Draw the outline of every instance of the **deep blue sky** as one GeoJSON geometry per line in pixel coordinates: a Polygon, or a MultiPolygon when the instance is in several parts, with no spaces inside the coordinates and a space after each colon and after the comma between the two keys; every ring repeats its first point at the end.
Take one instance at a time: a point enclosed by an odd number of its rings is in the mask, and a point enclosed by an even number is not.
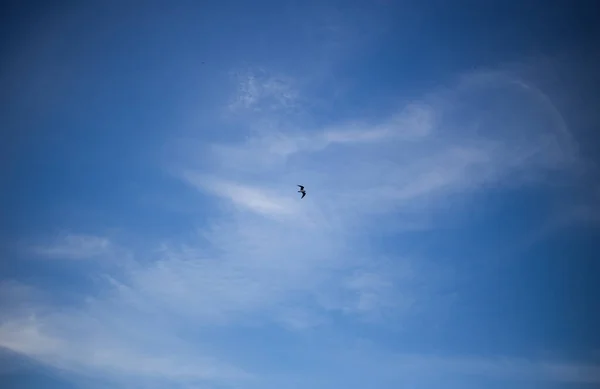
{"type": "Polygon", "coordinates": [[[1,12],[0,115],[2,167],[0,237],[0,340],[1,354],[0,386],[23,388],[304,388],[375,387],[386,388],[590,388],[600,383],[600,315],[597,308],[600,195],[596,157],[599,95],[596,10],[592,1],[378,1],[145,2],[144,6],[118,2],[13,2],[1,12]],[[306,185],[308,196],[300,201],[296,184],[306,185]]]}

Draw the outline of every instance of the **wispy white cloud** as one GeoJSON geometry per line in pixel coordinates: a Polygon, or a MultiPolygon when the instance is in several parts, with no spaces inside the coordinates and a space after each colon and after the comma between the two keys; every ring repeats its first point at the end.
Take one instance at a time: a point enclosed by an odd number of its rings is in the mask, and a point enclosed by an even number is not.
{"type": "MultiPolygon", "coordinates": [[[[358,233],[373,227],[371,217],[394,211],[421,228],[440,208],[452,204],[452,195],[473,194],[485,187],[513,186],[537,180],[549,171],[570,171],[569,159],[561,156],[575,151],[570,147],[563,148],[554,135],[566,129],[546,125],[547,105],[539,105],[536,97],[528,97],[509,77],[492,72],[463,78],[454,88],[442,88],[376,122],[339,120],[341,124],[320,129],[310,128],[295,129],[283,128],[268,129],[236,143],[209,145],[205,150],[205,165],[185,166],[177,175],[202,192],[234,206],[222,209],[223,221],[219,221],[203,235],[203,242],[210,242],[209,249],[192,244],[195,249],[184,258],[173,250],[171,259],[162,259],[159,268],[140,272],[138,282],[156,285],[174,284],[158,294],[175,306],[185,300],[186,286],[201,283],[207,290],[203,295],[219,295],[210,308],[196,301],[188,304],[202,311],[239,312],[276,306],[291,296],[308,296],[322,309],[339,310],[348,314],[364,314],[383,309],[409,310],[417,297],[397,290],[395,274],[386,274],[390,268],[378,269],[378,274],[368,273],[369,263],[379,263],[375,253],[362,248],[358,233]],[[300,201],[294,189],[297,184],[307,185],[308,196],[300,201]],[[356,270],[365,272],[361,281],[347,279],[356,270]],[[401,301],[389,308],[383,301],[401,301]],[[172,269],[185,267],[187,271],[175,274],[172,269]],[[211,280],[222,280],[226,285],[214,285],[211,280]],[[504,100],[517,99],[507,107],[504,100]]],[[[271,104],[253,100],[257,106],[271,104]]],[[[271,109],[265,116],[275,115],[271,109]]]]}
{"type": "MultiPolygon", "coordinates": [[[[493,76],[493,82],[460,82],[457,87],[439,90],[388,115],[379,121],[339,118],[338,124],[315,128],[300,122],[293,127],[270,127],[231,143],[206,145],[202,161],[184,161],[174,175],[207,197],[207,205],[215,205],[213,218],[199,229],[199,233],[183,241],[157,244],[161,250],[140,252],[128,266],[111,275],[105,291],[82,305],[54,312],[42,303],[3,317],[0,327],[0,345],[61,369],[107,375],[153,377],[190,383],[205,381],[228,383],[249,376],[245,369],[205,357],[211,352],[197,349],[209,336],[201,330],[277,323],[288,330],[303,331],[334,325],[335,320],[377,323],[396,317],[408,319],[424,309],[422,305],[442,293],[432,281],[427,288],[420,287],[436,277],[424,265],[428,258],[385,258],[377,247],[371,247],[369,237],[391,218],[399,216],[409,225],[427,226],[440,208],[448,209],[454,195],[473,194],[486,186],[505,187],[540,181],[546,172],[569,172],[573,147],[564,147],[558,129],[545,120],[548,106],[540,105],[493,76]],[[198,329],[193,347],[180,334],[191,326],[198,329]],[[308,196],[300,201],[295,185],[306,185],[308,196]],[[497,104],[499,92],[502,101],[517,99],[512,105],[497,104]]],[[[265,74],[244,77],[230,110],[249,110],[268,119],[293,109],[304,97],[289,79],[265,74]]],[[[396,368],[424,368],[428,363],[451,372],[523,377],[523,367],[496,361],[411,356],[390,359],[396,368]]],[[[90,258],[107,252],[113,245],[105,238],[71,234],[50,245],[34,247],[37,254],[59,258],[90,258]]],[[[574,378],[573,368],[533,366],[550,379],[574,378]]]]}
{"type": "MultiPolygon", "coordinates": [[[[188,387],[213,383],[228,385],[259,385],[275,387],[290,379],[320,386],[325,382],[361,379],[367,372],[375,380],[386,380],[402,378],[402,382],[426,383],[428,379],[443,378],[449,383],[460,382],[460,377],[471,376],[510,381],[527,381],[595,384],[600,382],[600,366],[595,364],[524,358],[423,354],[400,354],[384,351],[376,343],[345,340],[341,350],[326,341],[315,356],[329,373],[320,370],[309,376],[297,377],[292,372],[282,377],[275,372],[259,376],[211,355],[215,343],[202,336],[190,344],[187,339],[176,335],[172,313],[160,310],[161,316],[134,304],[122,294],[109,299],[92,299],[82,308],[57,310],[43,304],[25,307],[21,303],[20,313],[0,316],[0,346],[25,355],[54,368],[88,377],[101,377],[123,387],[142,382],[160,382],[188,387]],[[330,375],[343,372],[337,378],[330,375]]],[[[295,331],[305,331],[328,322],[327,318],[302,309],[287,308],[281,310],[275,319],[286,328],[295,331]]],[[[381,281],[373,279],[371,275],[360,274],[351,281],[356,287],[360,284],[381,285],[381,281]]],[[[189,321],[175,320],[182,330],[189,321]]],[[[146,307],[157,308],[156,301],[146,307]]],[[[120,285],[119,290],[127,287],[120,285]]]]}
{"type": "Polygon", "coordinates": [[[13,296],[12,305],[16,307],[10,314],[4,313],[0,316],[0,347],[23,354],[51,367],[85,376],[104,377],[116,383],[125,384],[131,380],[159,379],[170,383],[198,383],[214,381],[227,382],[250,378],[249,374],[212,357],[203,355],[168,331],[156,337],[164,328],[160,317],[145,316],[144,312],[132,310],[132,306],[117,299],[88,299],[83,306],[58,309],[48,301],[40,300],[32,304],[32,299],[19,300],[17,292],[23,288],[18,285],[10,285],[6,291],[13,296]]]}
{"type": "Polygon", "coordinates": [[[438,195],[469,192],[495,183],[512,186],[538,180],[548,172],[570,171],[577,156],[577,150],[563,121],[557,119],[556,109],[545,99],[540,100],[538,91],[531,86],[525,89],[509,74],[494,72],[480,73],[463,78],[454,88],[447,88],[432,92],[418,103],[410,103],[404,108],[377,123],[342,120],[339,125],[316,129],[312,128],[292,129],[284,127],[262,132],[238,144],[213,145],[207,150],[211,165],[210,174],[228,177],[244,186],[243,180],[274,185],[289,185],[290,180],[309,182],[312,190],[320,192],[320,202],[332,202],[338,207],[346,205],[356,211],[358,203],[362,210],[398,208],[408,204],[430,202],[438,195]]]}
{"type": "Polygon", "coordinates": [[[63,234],[56,239],[46,244],[39,245],[35,245],[30,249],[34,254],[48,258],[61,259],[72,259],[74,260],[95,258],[107,253],[112,247],[110,240],[104,237],[82,234],[71,234],[63,234]]]}
{"type": "MultiPolygon", "coordinates": [[[[420,231],[463,222],[464,200],[486,189],[501,190],[527,185],[561,184],[580,167],[579,149],[564,117],[547,94],[518,69],[471,72],[452,85],[440,87],[388,111],[365,117],[359,101],[344,100],[345,93],[363,97],[373,109],[379,96],[367,96],[330,74],[342,57],[365,56],[356,49],[399,19],[394,12],[385,20],[358,6],[349,11],[326,5],[292,8],[285,9],[319,16],[299,21],[291,29],[310,36],[310,49],[292,47],[287,55],[301,60],[290,73],[254,67],[231,74],[237,84],[230,100],[212,117],[224,88],[213,94],[207,89],[218,84],[211,69],[164,83],[152,81],[147,86],[167,92],[144,100],[162,102],[160,117],[194,106],[185,126],[118,117],[116,129],[129,122],[149,125],[136,148],[157,144],[156,127],[168,128],[169,135],[185,129],[187,135],[201,127],[202,135],[187,144],[194,156],[176,150],[178,166],[168,165],[172,175],[192,189],[178,198],[179,184],[153,204],[171,200],[185,219],[178,225],[175,217],[165,220],[164,230],[179,231],[181,226],[195,226],[185,237],[158,238],[145,236],[147,225],[138,224],[137,246],[123,248],[115,237],[69,233],[27,247],[27,253],[44,258],[99,261],[60,263],[62,269],[82,263],[119,263],[93,272],[93,288],[63,285],[60,293],[14,282],[0,282],[0,346],[70,374],[99,377],[111,387],[135,388],[166,387],[320,388],[369,386],[446,387],[464,377],[598,384],[599,365],[512,358],[389,352],[390,343],[401,343],[401,326],[424,322],[423,311],[442,323],[440,308],[449,309],[448,285],[455,282],[451,263],[444,269],[436,260],[404,247],[420,231]],[[309,195],[300,201],[295,185],[305,185],[309,195]],[[366,336],[373,347],[353,347],[366,336]],[[422,384],[432,377],[443,377],[437,385],[422,384]],[[190,87],[193,79],[201,79],[202,88],[190,87]],[[400,339],[387,339],[391,326],[400,339]],[[385,239],[399,241],[389,251],[385,239]],[[184,206],[192,197],[193,207],[184,206]],[[176,108],[165,105],[177,101],[176,108]]],[[[23,77],[32,71],[7,73],[7,79],[33,80],[33,84],[18,82],[21,100],[46,113],[71,86],[85,86],[79,95],[88,95],[95,79],[116,81],[113,73],[97,78],[84,61],[70,66],[55,61],[63,46],[42,44],[52,66],[40,66],[37,77],[23,77]],[[59,77],[83,69],[77,78],[59,77]]],[[[170,58],[168,67],[150,66],[142,77],[174,75],[198,60],[187,45],[170,45],[168,40],[191,30],[184,24],[174,29],[165,24],[154,34],[170,58]],[[177,59],[178,49],[187,52],[177,59]]],[[[572,218],[598,218],[597,200],[592,201],[594,214],[585,205],[572,211],[572,218]]],[[[254,56],[253,47],[234,46],[224,57],[232,55],[254,56]]],[[[180,9],[160,16],[183,21],[196,19],[180,9]]],[[[21,55],[15,64],[41,63],[39,55],[21,55]]],[[[143,13],[141,30],[156,27],[151,14],[143,13]]],[[[422,16],[408,8],[404,15],[407,27],[422,16]]],[[[100,84],[98,101],[110,103],[111,92],[100,84]]],[[[92,42],[100,43],[119,34],[96,34],[92,42]]],[[[125,32],[130,23],[123,18],[114,31],[125,32]]],[[[68,23],[51,23],[79,28],[81,16],[68,23]]],[[[138,60],[156,56],[146,46],[138,60]]],[[[57,27],[50,39],[65,44],[57,27]]],[[[153,173],[148,162],[141,183],[153,173]]],[[[136,78],[128,86],[141,87],[145,81],[136,78]]],[[[158,221],[164,213],[143,219],[158,221]]],[[[397,42],[412,40],[410,32],[397,42]]],[[[109,68],[118,63],[107,57],[109,68]]],[[[103,114],[103,108],[86,113],[103,114]]],[[[64,104],[65,114],[74,104],[64,104]]]]}
{"type": "Polygon", "coordinates": [[[225,198],[241,208],[261,214],[273,216],[290,216],[294,214],[297,209],[297,203],[293,202],[288,198],[267,188],[261,187],[253,187],[249,185],[245,185],[216,178],[203,177],[192,172],[185,172],[183,175],[185,180],[192,185],[199,189],[206,189],[217,195],[225,198]]]}
{"type": "Polygon", "coordinates": [[[282,111],[288,112],[295,109],[299,97],[298,92],[294,86],[292,81],[289,77],[272,75],[261,68],[244,71],[238,71],[233,74],[234,78],[238,82],[237,90],[229,105],[229,111],[240,113],[246,111],[264,113],[282,111]]]}

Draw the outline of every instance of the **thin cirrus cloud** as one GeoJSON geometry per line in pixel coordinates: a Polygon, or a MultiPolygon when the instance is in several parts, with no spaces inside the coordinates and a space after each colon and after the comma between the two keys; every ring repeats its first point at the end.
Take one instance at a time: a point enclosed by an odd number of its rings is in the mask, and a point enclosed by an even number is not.
{"type": "Polygon", "coordinates": [[[293,81],[288,77],[272,75],[264,69],[258,69],[241,72],[236,72],[234,77],[238,82],[237,90],[228,106],[229,111],[234,113],[255,112],[261,113],[266,112],[290,111],[297,107],[299,96],[293,85],[293,81]]]}
{"type": "MultiPolygon", "coordinates": [[[[502,92],[518,100],[514,104],[529,103],[534,113],[522,112],[520,119],[511,119],[519,131],[508,132],[496,122],[503,112],[481,115],[474,121],[478,126],[469,126],[469,120],[449,122],[465,102],[485,97],[485,87],[493,89],[503,78],[489,76],[486,83],[479,73],[474,87],[471,77],[461,81],[454,92],[446,90],[429,95],[430,104],[412,104],[379,125],[344,124],[334,129],[295,131],[279,130],[260,134],[235,144],[211,145],[206,148],[206,168],[184,169],[180,177],[206,195],[236,206],[208,235],[232,270],[242,265],[249,284],[236,284],[241,280],[234,278],[232,285],[243,285],[259,297],[252,299],[235,298],[229,301],[275,302],[287,294],[301,292],[312,296],[321,308],[353,312],[365,311],[378,305],[368,301],[377,301],[382,292],[366,291],[350,302],[346,300],[346,293],[357,285],[346,281],[346,268],[368,266],[357,254],[345,256],[349,240],[371,214],[389,211],[409,212],[416,222],[431,211],[427,208],[441,206],[432,200],[453,194],[472,193],[487,185],[520,185],[528,183],[532,176],[548,171],[569,172],[572,149],[555,142],[561,127],[529,126],[546,113],[533,96],[523,96],[522,91],[508,83],[502,92]],[[301,181],[307,186],[308,196],[302,201],[302,216],[288,191],[301,181]],[[265,279],[282,280],[284,285],[266,287],[261,285],[265,279]],[[310,199],[318,194],[318,205],[310,199]],[[527,133],[519,134],[520,129],[527,129],[527,133]],[[330,258],[343,257],[343,261],[330,258]]],[[[272,108],[273,96],[269,95],[265,103],[272,108]]],[[[252,103],[259,106],[263,101],[258,95],[252,103]]],[[[203,275],[211,272],[202,268],[203,275]]],[[[221,275],[214,278],[227,279],[221,275]]]]}
{"type": "Polygon", "coordinates": [[[138,380],[159,379],[168,382],[177,382],[232,381],[248,378],[248,374],[210,357],[200,355],[192,349],[166,333],[157,339],[156,336],[160,330],[160,325],[148,326],[141,322],[142,317],[139,313],[133,317],[127,314],[127,305],[112,304],[108,301],[89,301],[87,305],[79,309],[70,309],[56,310],[52,306],[41,303],[32,311],[26,310],[14,316],[9,320],[3,319],[0,325],[0,346],[7,349],[27,356],[46,365],[81,376],[98,377],[106,377],[117,383],[126,385],[133,378],[138,380]]]}
{"type": "Polygon", "coordinates": [[[95,258],[106,254],[113,248],[109,239],[104,237],[85,234],[78,234],[66,233],[51,242],[43,244],[36,244],[31,248],[31,252],[37,256],[54,259],[81,260],[95,258]]]}
{"type": "Polygon", "coordinates": [[[191,172],[184,172],[183,176],[186,181],[193,186],[201,190],[205,188],[215,194],[226,198],[236,205],[248,210],[266,215],[276,216],[281,215],[294,215],[295,203],[290,199],[279,194],[270,193],[264,188],[255,188],[248,185],[244,185],[217,179],[205,178],[191,172]]]}
{"type": "MultiPolygon", "coordinates": [[[[56,368],[85,375],[104,376],[126,386],[137,380],[159,379],[172,384],[245,384],[273,380],[272,376],[257,377],[250,363],[209,333],[214,328],[245,330],[270,325],[295,333],[335,327],[337,323],[385,325],[386,319],[399,317],[408,322],[429,308],[435,310],[437,300],[443,296],[444,279],[439,286],[425,259],[397,258],[390,262],[382,252],[371,249],[366,240],[381,215],[400,213],[418,225],[429,218],[455,194],[473,194],[487,185],[500,187],[539,183],[545,172],[569,172],[577,156],[573,146],[564,142],[566,130],[561,122],[546,120],[548,106],[492,73],[485,78],[478,74],[476,84],[468,76],[453,88],[439,89],[378,121],[339,119],[339,124],[322,128],[304,128],[301,121],[293,128],[267,128],[237,142],[206,145],[204,164],[189,160],[170,170],[214,206],[216,216],[185,241],[165,243],[133,255],[135,261],[106,277],[103,291],[74,306],[63,309],[14,285],[8,287],[18,298],[1,318],[0,346],[28,356],[56,368]],[[497,121],[509,107],[493,106],[497,92],[531,108],[512,116],[509,124],[497,121]],[[489,108],[478,114],[464,108],[474,101],[489,108]],[[306,186],[308,195],[300,201],[294,191],[298,183],[306,186]]],[[[438,373],[571,382],[599,382],[597,366],[562,365],[526,360],[507,360],[421,355],[398,355],[383,353],[380,365],[416,377],[432,365],[438,373]]],[[[229,110],[252,109],[258,121],[274,123],[307,97],[287,78],[271,77],[265,71],[261,77],[251,75],[241,81],[229,110]]],[[[33,249],[39,255],[56,258],[79,259],[98,257],[114,246],[107,238],[72,234],[33,249]]],[[[366,352],[352,361],[373,374],[398,375],[370,362],[375,355],[366,352]]],[[[322,357],[336,357],[336,352],[325,347],[317,352],[322,357]]],[[[339,362],[330,362],[330,368],[339,373],[339,362]]]]}
{"type": "MultiPolygon", "coordinates": [[[[295,177],[310,181],[312,189],[324,194],[325,201],[338,205],[362,203],[362,208],[378,207],[383,202],[391,206],[426,199],[437,193],[469,191],[483,185],[501,181],[506,184],[522,184],[547,171],[567,171],[572,169],[577,158],[577,151],[561,117],[533,87],[523,88],[516,77],[497,72],[479,73],[463,78],[453,90],[443,89],[426,97],[427,103],[411,104],[380,124],[368,125],[363,122],[347,123],[322,130],[313,129],[264,131],[239,144],[211,145],[207,151],[211,166],[210,173],[222,177],[241,178],[233,185],[245,186],[244,178],[267,181],[272,185],[279,185],[295,177]],[[514,102],[508,105],[497,104],[498,95],[514,102]],[[472,104],[482,107],[481,114],[475,109],[465,110],[472,104]]],[[[262,101],[259,95],[252,103],[260,106],[262,101]]],[[[248,192],[248,203],[257,198],[248,192]]],[[[213,191],[226,192],[214,185],[213,191]]]]}

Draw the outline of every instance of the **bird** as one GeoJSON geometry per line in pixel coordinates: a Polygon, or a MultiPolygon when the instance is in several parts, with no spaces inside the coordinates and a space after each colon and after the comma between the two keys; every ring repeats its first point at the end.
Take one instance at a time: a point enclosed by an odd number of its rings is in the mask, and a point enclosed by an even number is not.
{"type": "Polygon", "coordinates": [[[297,192],[302,193],[301,199],[305,197],[306,193],[305,189],[304,191],[304,186],[300,185],[296,185],[301,189],[297,192]]]}

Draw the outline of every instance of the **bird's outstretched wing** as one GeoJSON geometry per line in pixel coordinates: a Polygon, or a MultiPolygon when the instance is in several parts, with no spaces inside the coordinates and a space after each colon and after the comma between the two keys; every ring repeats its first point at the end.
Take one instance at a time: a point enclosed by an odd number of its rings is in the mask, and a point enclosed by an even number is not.
{"type": "Polygon", "coordinates": [[[307,192],[302,192],[302,194],[301,199],[305,197],[306,193],[307,192]]]}
{"type": "Polygon", "coordinates": [[[301,188],[300,189],[300,190],[304,190],[304,186],[300,185],[296,185],[301,188]]]}

